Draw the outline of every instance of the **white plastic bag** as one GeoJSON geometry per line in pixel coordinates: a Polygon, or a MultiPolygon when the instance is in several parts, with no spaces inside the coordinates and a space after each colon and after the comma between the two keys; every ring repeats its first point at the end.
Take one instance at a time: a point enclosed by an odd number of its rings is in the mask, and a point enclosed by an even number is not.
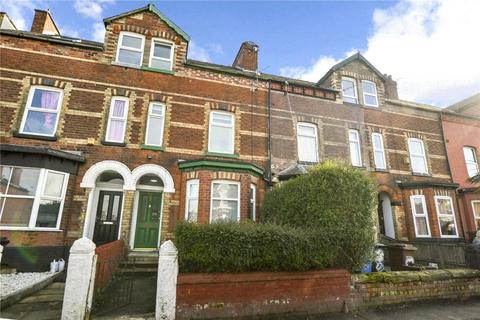
{"type": "Polygon", "coordinates": [[[58,264],[58,270],[56,271],[61,272],[64,270],[65,266],[65,261],[63,259],[59,259],[58,264]]]}
{"type": "Polygon", "coordinates": [[[53,260],[50,264],[50,272],[55,273],[53,272],[58,272],[59,266],[59,262],[58,262],[55,260],[53,260]]]}

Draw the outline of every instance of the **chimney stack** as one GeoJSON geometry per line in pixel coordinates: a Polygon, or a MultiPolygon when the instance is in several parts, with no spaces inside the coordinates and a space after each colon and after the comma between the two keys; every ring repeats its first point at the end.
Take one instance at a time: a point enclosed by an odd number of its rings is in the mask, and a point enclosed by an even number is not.
{"type": "Polygon", "coordinates": [[[31,28],[31,32],[49,35],[61,35],[53,19],[50,14],[49,10],[43,10],[35,9],[35,13],[32,24],[31,28]]]}
{"type": "Polygon", "coordinates": [[[248,71],[256,72],[258,69],[258,52],[259,48],[258,45],[251,41],[243,42],[240,48],[234,61],[232,66],[236,68],[248,71]]]}
{"type": "Polygon", "coordinates": [[[386,77],[385,84],[385,92],[386,98],[390,99],[397,100],[399,99],[397,87],[397,82],[393,80],[391,75],[387,75],[386,77]]]}

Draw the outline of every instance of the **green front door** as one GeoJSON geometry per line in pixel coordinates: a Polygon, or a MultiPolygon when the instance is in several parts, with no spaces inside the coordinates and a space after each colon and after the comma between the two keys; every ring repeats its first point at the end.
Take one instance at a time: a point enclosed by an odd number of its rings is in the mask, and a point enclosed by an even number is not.
{"type": "Polygon", "coordinates": [[[139,196],[136,226],[134,248],[157,248],[158,244],[159,233],[161,214],[161,209],[162,193],[154,192],[144,192],[140,191],[139,196]]]}

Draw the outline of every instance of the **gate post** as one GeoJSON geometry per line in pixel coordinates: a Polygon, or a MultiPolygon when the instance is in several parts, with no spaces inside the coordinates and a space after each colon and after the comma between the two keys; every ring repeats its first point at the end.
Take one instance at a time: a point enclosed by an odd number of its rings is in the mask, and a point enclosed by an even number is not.
{"type": "Polygon", "coordinates": [[[70,250],[64,296],[61,320],[81,320],[88,319],[91,309],[93,294],[96,266],[95,244],[89,238],[84,237],[75,241],[70,250]]]}
{"type": "Polygon", "coordinates": [[[175,320],[176,298],[176,291],[178,271],[178,263],[177,250],[173,242],[169,240],[163,243],[160,248],[159,257],[157,281],[157,287],[155,319],[158,320],[175,320]]]}

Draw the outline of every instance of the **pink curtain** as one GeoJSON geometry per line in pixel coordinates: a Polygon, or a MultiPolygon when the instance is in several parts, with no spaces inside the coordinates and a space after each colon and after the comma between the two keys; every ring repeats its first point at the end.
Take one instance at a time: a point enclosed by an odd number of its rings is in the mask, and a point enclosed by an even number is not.
{"type": "MultiPolygon", "coordinates": [[[[124,121],[126,120],[115,119],[111,119],[110,121],[109,140],[116,141],[123,141],[123,129],[124,121]]],[[[114,103],[112,113],[112,117],[118,118],[122,118],[124,117],[125,109],[125,101],[117,100],[114,103]]]]}
{"type": "MultiPolygon", "coordinates": [[[[59,96],[60,95],[56,92],[44,91],[42,89],[41,96],[41,104],[40,108],[45,109],[52,110],[56,110],[59,96]]],[[[55,114],[47,113],[45,113],[44,124],[45,127],[50,129],[54,127],[55,114]]]]}
{"type": "Polygon", "coordinates": [[[117,100],[116,100],[114,104],[113,109],[112,116],[115,117],[119,117],[123,118],[124,117],[125,101],[117,100]]]}

